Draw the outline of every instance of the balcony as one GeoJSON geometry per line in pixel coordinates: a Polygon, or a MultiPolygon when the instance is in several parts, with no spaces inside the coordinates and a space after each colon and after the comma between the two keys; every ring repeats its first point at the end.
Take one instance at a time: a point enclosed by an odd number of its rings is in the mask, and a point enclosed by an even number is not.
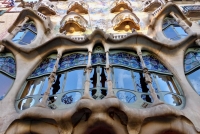
{"type": "Polygon", "coordinates": [[[56,15],[57,10],[56,6],[54,6],[51,2],[47,1],[43,1],[36,3],[34,7],[34,10],[36,10],[41,13],[48,16],[49,15],[56,15]]]}
{"type": "Polygon", "coordinates": [[[191,5],[189,6],[181,6],[183,10],[183,13],[188,17],[200,17],[200,5],[191,5]]]}
{"type": "Polygon", "coordinates": [[[161,0],[147,0],[143,2],[143,11],[146,12],[150,11],[154,11],[158,8],[164,4],[161,0]]]}
{"type": "Polygon", "coordinates": [[[115,31],[120,30],[128,31],[130,30],[134,30],[132,29],[138,30],[140,29],[139,22],[140,21],[138,17],[133,13],[128,10],[124,10],[124,11],[118,14],[113,18],[112,22],[113,28],[115,31]]]}
{"type": "Polygon", "coordinates": [[[85,3],[82,1],[74,1],[70,3],[68,7],[67,13],[71,12],[72,11],[77,12],[75,13],[79,13],[88,14],[88,10],[89,6],[85,3]]]}
{"type": "Polygon", "coordinates": [[[129,1],[125,0],[117,0],[119,1],[115,1],[111,6],[111,8],[110,12],[112,13],[117,12],[121,12],[125,10],[126,9],[131,11],[132,13],[131,3],[129,1]]]}
{"type": "Polygon", "coordinates": [[[71,33],[76,32],[85,32],[88,24],[87,20],[85,19],[80,15],[75,12],[71,11],[73,12],[71,12],[65,16],[63,18],[61,21],[61,25],[60,30],[61,34],[63,32],[67,32],[71,33]]]}

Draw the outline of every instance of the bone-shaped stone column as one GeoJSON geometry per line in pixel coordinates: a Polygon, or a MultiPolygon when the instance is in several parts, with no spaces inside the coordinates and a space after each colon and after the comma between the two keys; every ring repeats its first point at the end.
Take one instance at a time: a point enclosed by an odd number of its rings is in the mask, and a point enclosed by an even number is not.
{"type": "Polygon", "coordinates": [[[82,99],[87,98],[88,99],[92,99],[89,92],[90,86],[90,74],[92,70],[91,63],[91,59],[92,51],[88,51],[88,63],[85,69],[85,78],[86,76],[84,87],[84,93],[82,97],[82,99]]]}
{"type": "Polygon", "coordinates": [[[56,72],[58,68],[58,64],[62,55],[62,53],[58,53],[57,55],[57,59],[55,64],[53,70],[48,78],[48,86],[46,91],[43,96],[42,101],[36,106],[41,107],[45,107],[46,109],[47,105],[47,101],[50,93],[50,90],[54,81],[55,81],[56,76],[56,72]]]}
{"type": "Polygon", "coordinates": [[[113,85],[111,77],[112,70],[110,69],[112,69],[109,62],[109,51],[106,51],[106,65],[107,79],[107,86],[108,84],[107,94],[105,98],[116,97],[113,92],[113,85]]]}
{"type": "Polygon", "coordinates": [[[152,79],[150,75],[143,59],[141,50],[138,50],[137,53],[140,59],[143,71],[143,73],[145,77],[145,81],[148,85],[149,90],[151,95],[153,99],[153,104],[149,106],[154,106],[159,104],[162,103],[163,103],[163,102],[159,100],[155,91],[155,90],[152,85],[152,79]]]}

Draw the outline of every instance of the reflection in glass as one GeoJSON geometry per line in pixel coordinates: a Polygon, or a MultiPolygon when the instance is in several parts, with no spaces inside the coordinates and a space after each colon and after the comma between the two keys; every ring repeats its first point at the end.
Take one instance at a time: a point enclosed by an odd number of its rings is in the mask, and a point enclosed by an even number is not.
{"type": "Polygon", "coordinates": [[[161,75],[157,74],[153,74],[154,76],[152,77],[156,77],[157,82],[158,80],[158,84],[159,86],[161,91],[166,91],[175,93],[179,94],[179,93],[178,89],[177,89],[175,84],[171,76],[161,75]]]}
{"type": "Polygon", "coordinates": [[[18,107],[20,110],[24,110],[33,106],[35,102],[36,101],[32,98],[26,98],[28,99],[24,99],[19,102],[18,107]]]}
{"type": "Polygon", "coordinates": [[[106,88],[107,86],[107,76],[105,68],[102,66],[95,66],[94,68],[93,66],[92,72],[90,74],[90,79],[91,81],[90,88],[94,88],[97,87],[97,86],[106,88]],[[97,78],[99,78],[99,83],[97,82],[97,78]],[[101,85],[96,85],[99,84],[101,85]]]}
{"type": "Polygon", "coordinates": [[[13,79],[1,73],[0,74],[0,100],[2,100],[5,96],[11,87],[14,81],[13,79]]]}
{"type": "Polygon", "coordinates": [[[189,82],[190,82],[192,86],[200,96],[200,69],[197,70],[187,75],[187,78],[189,82]]]}
{"type": "Polygon", "coordinates": [[[78,69],[80,70],[75,70],[68,72],[67,71],[66,81],[65,85],[64,90],[65,91],[76,89],[82,89],[83,87],[83,79],[84,73],[83,69],[78,69]]]}
{"type": "Polygon", "coordinates": [[[43,84],[43,82],[44,82],[46,77],[41,77],[41,78],[30,80],[28,82],[25,88],[23,94],[22,92],[21,98],[24,98],[26,96],[35,95],[40,93],[40,90],[43,84]]]}
{"type": "Polygon", "coordinates": [[[164,96],[164,98],[165,102],[169,104],[174,106],[178,106],[181,105],[182,101],[181,100],[178,96],[170,94],[168,94],[164,96]]]}
{"type": "Polygon", "coordinates": [[[130,92],[126,91],[118,91],[117,94],[117,98],[122,101],[128,103],[132,103],[136,101],[136,95],[130,92]]]}
{"type": "Polygon", "coordinates": [[[134,72],[133,75],[134,73],[134,78],[137,90],[139,91],[137,92],[148,92],[149,88],[148,90],[147,83],[145,82],[145,78],[142,72],[134,72]]]}
{"type": "Polygon", "coordinates": [[[134,86],[132,77],[131,73],[132,72],[124,69],[116,68],[114,68],[115,85],[115,88],[120,88],[134,90],[134,86]]]}
{"type": "Polygon", "coordinates": [[[72,93],[68,93],[64,95],[61,99],[61,101],[65,104],[70,104],[78,101],[79,99],[80,101],[81,95],[79,92],[70,92],[72,93]]]}
{"type": "Polygon", "coordinates": [[[58,74],[56,77],[56,79],[52,86],[50,95],[54,95],[55,94],[61,93],[61,88],[63,87],[64,77],[65,79],[65,74],[58,74]]]}

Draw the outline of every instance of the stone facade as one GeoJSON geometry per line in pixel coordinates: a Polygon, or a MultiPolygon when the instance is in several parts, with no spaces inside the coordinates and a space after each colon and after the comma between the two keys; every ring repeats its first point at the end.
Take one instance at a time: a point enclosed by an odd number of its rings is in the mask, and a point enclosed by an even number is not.
{"type": "Polygon", "coordinates": [[[81,1],[48,1],[28,2],[23,0],[19,2],[16,1],[15,6],[0,17],[0,121],[0,134],[87,134],[101,133],[110,134],[200,134],[200,113],[199,109],[200,101],[200,88],[198,86],[200,82],[198,71],[200,68],[200,61],[198,57],[200,54],[200,24],[199,19],[200,5],[200,1],[185,1],[145,0],[141,1],[133,0],[97,0],[93,1],[89,0],[81,1]]]}

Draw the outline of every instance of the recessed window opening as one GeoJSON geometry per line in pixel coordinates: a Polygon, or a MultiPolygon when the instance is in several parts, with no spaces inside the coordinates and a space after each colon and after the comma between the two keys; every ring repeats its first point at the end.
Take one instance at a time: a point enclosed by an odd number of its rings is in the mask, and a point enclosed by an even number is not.
{"type": "Polygon", "coordinates": [[[188,35],[184,30],[173,17],[169,16],[167,16],[164,20],[162,25],[162,29],[165,36],[170,39],[173,40],[179,40],[186,37],[188,35]]]}
{"type": "Polygon", "coordinates": [[[12,41],[18,44],[23,45],[27,45],[29,44],[36,38],[37,34],[37,29],[35,25],[35,22],[31,20],[28,20],[21,28],[19,32],[17,32],[17,33],[12,39],[12,41]]]}

